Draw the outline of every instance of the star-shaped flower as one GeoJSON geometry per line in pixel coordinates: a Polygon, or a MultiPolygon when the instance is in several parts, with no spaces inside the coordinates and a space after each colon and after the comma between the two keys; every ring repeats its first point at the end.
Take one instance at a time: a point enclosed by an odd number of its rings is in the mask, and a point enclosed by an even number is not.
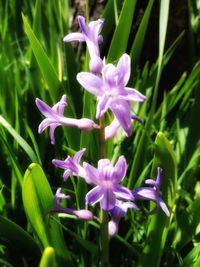
{"type": "Polygon", "coordinates": [[[86,118],[78,119],[68,118],[64,117],[64,108],[67,106],[66,95],[63,95],[60,101],[52,107],[51,107],[44,102],[38,98],[36,100],[36,104],[41,113],[46,117],[40,124],[38,128],[38,132],[41,133],[48,127],[50,127],[50,135],[51,143],[53,144],[55,143],[54,132],[56,128],[57,127],[61,125],[65,126],[69,126],[76,127],[80,129],[85,131],[89,131],[93,129],[94,128],[98,128],[100,127],[91,120],[86,118]]]}
{"type": "Polygon", "coordinates": [[[117,65],[109,64],[105,65],[102,71],[102,78],[98,76],[91,73],[82,72],[77,75],[77,79],[82,86],[91,93],[95,95],[97,98],[98,103],[97,107],[96,116],[97,119],[101,118],[109,108],[114,114],[117,120],[123,128],[127,136],[130,136],[132,129],[132,125],[131,121],[134,117],[131,110],[132,109],[131,104],[133,102],[142,102],[147,98],[142,94],[134,89],[127,87],[126,86],[130,77],[130,69],[131,63],[129,54],[124,54],[120,59],[117,65]]]}
{"type": "Polygon", "coordinates": [[[80,166],[80,161],[86,149],[84,147],[83,149],[79,151],[75,154],[73,158],[69,156],[64,160],[61,160],[53,159],[52,162],[55,166],[65,170],[63,176],[65,182],[71,173],[73,175],[75,176],[78,176],[85,177],[85,171],[81,165],[80,166]]]}
{"type": "Polygon", "coordinates": [[[161,184],[162,174],[162,168],[158,167],[157,170],[157,176],[156,180],[150,179],[148,179],[144,182],[147,184],[152,186],[154,187],[142,187],[132,191],[135,198],[135,199],[142,200],[150,200],[156,203],[157,204],[156,208],[150,213],[154,213],[157,209],[159,205],[161,208],[168,217],[170,214],[170,213],[166,205],[162,199],[162,194],[160,190],[159,189],[161,184]]]}
{"type": "Polygon", "coordinates": [[[71,33],[65,36],[63,40],[65,42],[77,41],[82,42],[86,42],[90,56],[91,60],[90,61],[90,70],[94,73],[99,73],[103,67],[103,63],[100,57],[99,45],[103,40],[102,36],[100,34],[101,31],[103,26],[104,21],[103,19],[99,19],[95,21],[90,22],[87,27],[85,22],[85,18],[81,16],[78,16],[78,20],[79,26],[82,31],[82,33],[77,32],[75,33],[71,33]]]}
{"type": "Polygon", "coordinates": [[[88,210],[83,209],[81,210],[76,210],[74,209],[61,206],[60,201],[63,199],[70,199],[70,196],[63,193],[61,193],[61,188],[58,188],[55,195],[54,200],[54,205],[55,207],[48,212],[53,213],[65,213],[77,216],[79,218],[85,220],[92,220],[93,218],[93,213],[88,210]]]}
{"type": "Polygon", "coordinates": [[[115,206],[117,199],[128,200],[133,200],[133,196],[130,190],[123,186],[118,183],[125,177],[126,171],[126,161],[124,156],[120,156],[115,166],[107,159],[103,159],[99,160],[98,165],[98,170],[89,164],[85,162],[83,163],[83,167],[86,173],[86,182],[91,184],[96,185],[92,190],[87,193],[86,198],[86,204],[93,205],[99,202],[102,209],[107,211],[111,210],[115,206]]]}

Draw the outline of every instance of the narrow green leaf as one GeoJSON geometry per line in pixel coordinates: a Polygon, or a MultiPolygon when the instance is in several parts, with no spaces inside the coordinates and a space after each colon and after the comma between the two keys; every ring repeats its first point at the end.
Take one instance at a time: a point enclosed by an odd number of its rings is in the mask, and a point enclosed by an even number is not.
{"type": "MultiPolygon", "coordinates": [[[[58,102],[58,98],[57,100],[59,89],[61,88],[61,84],[59,80],[58,76],[52,64],[51,63],[49,58],[43,49],[40,43],[31,28],[25,16],[23,15],[22,14],[25,29],[32,48],[34,54],[41,71],[48,85],[50,95],[54,103],[58,102]]],[[[77,148],[77,141],[75,140],[79,140],[79,134],[77,130],[76,129],[72,129],[70,130],[66,129],[65,131],[67,136],[67,140],[70,146],[77,148]]],[[[70,117],[74,117],[74,113],[73,112],[70,104],[69,104],[66,110],[66,116],[70,117]]]]}
{"type": "MultiPolygon", "coordinates": [[[[117,10],[116,5],[120,10],[122,3],[123,5],[123,1],[119,0],[109,0],[106,5],[103,11],[103,13],[102,17],[105,19],[104,26],[101,33],[104,39],[104,40],[108,40],[111,33],[113,29],[113,27],[115,27],[116,22],[117,10]]],[[[101,51],[102,49],[103,51],[106,44],[106,42],[103,42],[100,47],[101,51]]]]}
{"type": "Polygon", "coordinates": [[[56,261],[54,248],[52,247],[46,247],[44,251],[40,262],[39,267],[57,267],[56,261]]]}
{"type": "Polygon", "coordinates": [[[195,235],[197,235],[200,231],[200,216],[199,212],[200,202],[200,198],[197,198],[190,204],[188,208],[182,211],[181,210],[181,214],[177,212],[177,222],[178,228],[177,226],[176,234],[174,238],[173,247],[177,249],[178,250],[182,249],[185,245],[193,239],[195,235]]]}
{"type": "Polygon", "coordinates": [[[35,153],[27,142],[22,138],[8,122],[0,115],[0,123],[13,137],[22,148],[27,154],[31,160],[31,161],[36,163],[40,163],[40,162],[38,158],[35,153]]]}
{"type": "MultiPolygon", "coordinates": [[[[177,180],[177,168],[176,164],[175,155],[169,142],[162,132],[158,132],[155,142],[155,153],[152,170],[152,177],[156,177],[156,170],[159,165],[163,170],[163,175],[161,189],[163,199],[170,211],[171,211],[174,204],[175,198],[177,180]]],[[[160,266],[160,263],[168,232],[169,225],[170,221],[168,217],[164,213],[160,208],[156,214],[152,216],[148,229],[147,238],[141,258],[141,266],[146,267],[155,267],[160,266]]]]}
{"type": "Polygon", "coordinates": [[[166,37],[167,29],[168,20],[169,12],[170,0],[161,1],[163,0],[160,1],[160,7],[159,24],[159,63],[161,66],[162,60],[162,59],[164,52],[165,41],[166,37]]]}
{"type": "Polygon", "coordinates": [[[145,126],[145,128],[142,133],[137,148],[136,153],[131,169],[130,173],[130,177],[128,185],[129,188],[133,188],[135,178],[138,177],[139,173],[139,167],[141,167],[142,166],[140,162],[143,162],[142,158],[144,155],[145,151],[144,151],[147,144],[147,142],[149,135],[150,130],[152,126],[153,118],[155,113],[157,101],[159,86],[159,84],[161,76],[163,59],[164,45],[168,19],[168,12],[164,12],[163,2],[169,5],[169,1],[165,1],[161,1],[160,12],[160,17],[164,15],[164,18],[160,18],[159,33],[159,35],[162,35],[159,40],[160,40],[159,45],[159,60],[156,78],[154,85],[153,83],[154,89],[153,94],[150,111],[148,114],[148,117],[145,126]]]}
{"type": "Polygon", "coordinates": [[[51,63],[49,58],[45,52],[36,36],[32,30],[25,16],[22,13],[22,16],[26,33],[31,45],[34,54],[43,76],[48,85],[50,95],[54,101],[57,101],[58,92],[61,85],[60,80],[59,82],[58,76],[52,64],[51,63]]]}
{"type": "Polygon", "coordinates": [[[193,248],[186,256],[183,260],[183,262],[181,266],[182,267],[188,267],[192,266],[198,267],[200,266],[198,265],[195,266],[195,265],[198,259],[199,262],[200,252],[200,244],[199,244],[193,248]]]}
{"type": "Polygon", "coordinates": [[[150,0],[144,14],[141,22],[138,29],[131,48],[130,54],[132,61],[132,76],[134,72],[135,74],[136,67],[142,50],[148,25],[151,12],[154,1],[155,0],[150,0]]]}
{"type": "Polygon", "coordinates": [[[76,70],[78,69],[76,63],[74,52],[72,47],[71,44],[67,43],[66,42],[65,47],[66,62],[67,80],[67,91],[69,95],[70,95],[73,102],[73,106],[75,110],[76,114],[76,117],[80,118],[82,116],[83,104],[82,100],[83,96],[83,93],[82,95],[80,84],[77,82],[76,77],[78,71],[76,70]]]}
{"type": "Polygon", "coordinates": [[[118,59],[124,53],[125,53],[131,28],[132,24],[133,17],[137,1],[135,0],[131,1],[129,0],[125,0],[123,4],[123,7],[120,15],[118,24],[113,37],[112,40],[109,50],[107,58],[108,62],[112,62],[118,59]]]}
{"type": "Polygon", "coordinates": [[[200,265],[200,252],[199,255],[193,266],[194,267],[199,267],[200,265]]]}
{"type": "Polygon", "coordinates": [[[41,0],[36,0],[34,13],[33,24],[33,31],[37,37],[40,36],[41,32],[41,0]]]}
{"type": "Polygon", "coordinates": [[[67,264],[71,264],[71,258],[64,241],[62,230],[58,224],[54,221],[49,218],[48,213],[54,206],[53,201],[54,198],[49,184],[41,167],[34,163],[30,165],[25,174],[22,189],[22,193],[24,208],[26,212],[27,217],[35,233],[39,239],[42,244],[44,248],[51,246],[54,247],[57,260],[65,266],[67,264]]]}

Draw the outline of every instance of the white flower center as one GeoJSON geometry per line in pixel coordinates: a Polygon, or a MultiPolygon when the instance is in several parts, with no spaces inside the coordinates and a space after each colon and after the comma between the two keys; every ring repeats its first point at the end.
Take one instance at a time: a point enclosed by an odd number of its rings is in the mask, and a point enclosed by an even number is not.
{"type": "Polygon", "coordinates": [[[107,89],[106,88],[105,94],[107,98],[113,99],[117,97],[119,93],[118,92],[118,88],[114,88],[110,89],[111,88],[107,89]]]}

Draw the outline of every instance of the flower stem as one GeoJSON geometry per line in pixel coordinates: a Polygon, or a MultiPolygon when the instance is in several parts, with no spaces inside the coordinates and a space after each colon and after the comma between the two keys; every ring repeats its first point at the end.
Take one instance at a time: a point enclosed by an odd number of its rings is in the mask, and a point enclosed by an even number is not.
{"type": "MultiPolygon", "coordinates": [[[[101,267],[108,267],[109,265],[109,243],[108,226],[109,216],[107,211],[101,210],[101,235],[100,239],[101,257],[101,267]]],[[[105,158],[106,151],[105,146],[105,132],[104,117],[103,115],[100,119],[100,151],[99,151],[101,160],[102,159],[105,158]]]]}
{"type": "Polygon", "coordinates": [[[109,265],[109,244],[108,227],[108,223],[109,219],[108,212],[103,210],[101,210],[101,267],[108,267],[109,265]]]}

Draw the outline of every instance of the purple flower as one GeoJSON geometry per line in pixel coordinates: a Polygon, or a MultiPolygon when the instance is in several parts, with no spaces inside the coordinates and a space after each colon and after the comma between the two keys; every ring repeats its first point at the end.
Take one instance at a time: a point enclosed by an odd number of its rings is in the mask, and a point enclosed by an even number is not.
{"type": "Polygon", "coordinates": [[[55,209],[54,207],[51,211],[50,209],[50,213],[65,213],[77,216],[78,217],[81,219],[86,220],[92,220],[93,218],[93,213],[88,210],[83,210],[85,209],[79,210],[72,209],[70,208],[62,207],[60,203],[61,200],[64,199],[70,199],[70,196],[65,194],[61,193],[61,188],[58,188],[55,195],[54,200],[55,209]]]}
{"type": "Polygon", "coordinates": [[[113,112],[116,118],[120,124],[123,128],[127,136],[131,136],[130,135],[132,131],[132,126],[131,119],[134,119],[134,115],[132,115],[131,110],[131,101],[142,102],[147,98],[142,94],[137,91],[137,90],[126,87],[130,76],[130,67],[131,63],[130,56],[124,53],[120,59],[116,67],[112,64],[106,64],[102,70],[102,78],[91,73],[82,72],[77,75],[77,79],[82,86],[91,93],[95,95],[97,98],[98,103],[97,108],[96,117],[97,119],[101,118],[104,113],[109,109],[113,112]]]}
{"type": "Polygon", "coordinates": [[[89,164],[85,162],[83,164],[86,174],[85,178],[86,182],[97,186],[88,192],[86,196],[86,204],[93,205],[99,202],[102,209],[108,211],[112,209],[116,204],[117,199],[133,200],[133,196],[130,190],[119,184],[119,183],[124,177],[126,173],[126,162],[125,157],[121,155],[114,167],[111,163],[109,159],[103,159],[99,160],[98,165],[98,170],[89,164]]]}
{"type": "Polygon", "coordinates": [[[81,16],[78,16],[78,21],[80,28],[82,31],[82,33],[77,32],[75,33],[71,33],[64,37],[63,41],[66,42],[77,41],[82,42],[86,42],[91,59],[90,64],[90,70],[94,73],[100,73],[101,70],[103,66],[103,63],[100,57],[99,46],[100,43],[102,43],[103,39],[101,35],[99,35],[101,31],[103,26],[104,20],[100,19],[90,22],[87,27],[85,22],[85,18],[81,16]]]}
{"type": "Polygon", "coordinates": [[[118,227],[120,219],[126,215],[128,208],[132,208],[138,210],[140,209],[134,204],[135,203],[128,201],[130,202],[126,202],[120,201],[118,200],[115,205],[113,209],[109,211],[111,218],[111,219],[108,226],[109,236],[113,237],[114,236],[116,235],[118,231],[118,227]]]}
{"type": "Polygon", "coordinates": [[[52,162],[55,166],[65,170],[63,176],[65,182],[71,173],[73,175],[75,176],[78,176],[85,177],[85,171],[81,165],[80,166],[80,161],[86,149],[84,147],[83,149],[79,151],[75,154],[73,158],[69,156],[64,160],[61,160],[53,159],[52,162]]]}
{"type": "Polygon", "coordinates": [[[80,130],[88,131],[92,130],[94,128],[98,128],[100,127],[91,120],[86,118],[78,119],[68,118],[64,117],[64,109],[67,105],[66,99],[66,95],[63,95],[60,101],[51,108],[51,107],[41,100],[37,98],[36,100],[36,104],[41,113],[46,117],[40,124],[38,130],[39,133],[41,133],[48,127],[50,127],[50,135],[51,143],[53,144],[55,143],[54,132],[56,128],[57,127],[61,125],[68,126],[76,127],[82,129],[80,130]]]}
{"type": "Polygon", "coordinates": [[[162,194],[159,189],[161,184],[162,174],[162,170],[159,166],[157,169],[157,176],[156,180],[150,179],[148,179],[144,182],[147,184],[152,186],[154,187],[143,187],[132,191],[135,198],[135,199],[142,200],[149,200],[153,201],[157,204],[156,208],[150,213],[154,213],[159,205],[161,208],[168,217],[170,214],[168,209],[166,205],[162,199],[162,194]]]}

